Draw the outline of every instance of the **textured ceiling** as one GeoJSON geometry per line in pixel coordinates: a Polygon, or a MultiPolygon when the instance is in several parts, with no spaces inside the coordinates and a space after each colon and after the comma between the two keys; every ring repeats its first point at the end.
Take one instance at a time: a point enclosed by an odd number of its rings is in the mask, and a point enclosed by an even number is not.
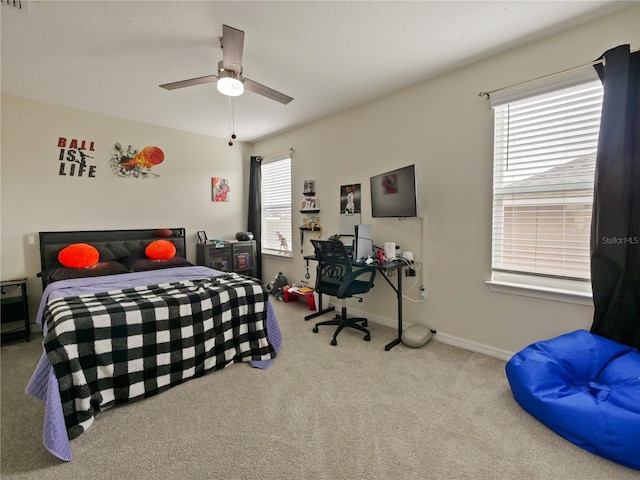
{"type": "Polygon", "coordinates": [[[38,1],[27,1],[25,11],[1,5],[1,83],[2,93],[222,138],[230,135],[229,101],[210,84],[170,91],[157,87],[161,84],[216,73],[217,62],[223,58],[219,40],[223,23],[245,31],[243,64],[245,76],[295,98],[286,106],[249,92],[234,100],[236,133],[239,141],[255,141],[352,107],[494,54],[630,5],[630,2],[592,1],[523,1],[501,2],[475,1],[300,2],[194,1],[38,1]]]}

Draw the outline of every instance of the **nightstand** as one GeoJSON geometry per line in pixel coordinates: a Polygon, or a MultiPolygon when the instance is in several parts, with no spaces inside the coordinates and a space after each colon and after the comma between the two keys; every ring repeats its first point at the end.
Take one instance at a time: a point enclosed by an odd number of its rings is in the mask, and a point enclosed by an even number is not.
{"type": "Polygon", "coordinates": [[[2,343],[22,337],[28,342],[30,334],[30,330],[26,278],[21,279],[5,280],[0,282],[0,306],[1,328],[1,339],[2,343]]]}

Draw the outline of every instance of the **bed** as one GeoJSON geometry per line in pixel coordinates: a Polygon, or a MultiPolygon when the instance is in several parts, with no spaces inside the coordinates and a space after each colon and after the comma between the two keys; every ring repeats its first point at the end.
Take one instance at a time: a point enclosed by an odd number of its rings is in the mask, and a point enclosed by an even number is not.
{"type": "Polygon", "coordinates": [[[28,394],[45,402],[43,442],[46,449],[61,460],[72,461],[70,441],[88,429],[99,412],[118,404],[142,400],[197,377],[239,362],[248,362],[254,367],[266,369],[273,363],[281,342],[280,330],[264,284],[257,279],[189,264],[185,256],[185,229],[170,229],[57,232],[40,232],[40,240],[43,292],[36,320],[43,328],[43,353],[26,389],[28,394]],[[68,267],[61,263],[62,251],[70,246],[89,245],[92,256],[97,251],[96,263],[88,267],[68,267]],[[160,259],[147,257],[151,247],[160,244],[173,250],[172,257],[160,259]]]}

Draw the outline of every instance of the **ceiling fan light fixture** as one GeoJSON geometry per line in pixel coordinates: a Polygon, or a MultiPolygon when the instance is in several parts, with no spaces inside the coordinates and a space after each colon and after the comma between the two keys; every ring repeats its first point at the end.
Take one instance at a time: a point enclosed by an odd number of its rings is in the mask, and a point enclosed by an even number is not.
{"type": "Polygon", "coordinates": [[[223,25],[223,35],[221,39],[221,47],[223,47],[223,59],[218,62],[217,75],[210,75],[159,85],[163,89],[170,90],[197,85],[212,83],[217,83],[217,88],[219,92],[229,97],[239,96],[243,94],[245,89],[249,91],[286,105],[294,99],[268,87],[243,76],[242,58],[244,39],[244,32],[227,25],[223,25]]]}
{"type": "Polygon", "coordinates": [[[244,85],[241,78],[242,78],[237,72],[233,71],[223,70],[219,72],[217,86],[218,91],[223,94],[229,96],[241,96],[244,92],[244,85]]]}

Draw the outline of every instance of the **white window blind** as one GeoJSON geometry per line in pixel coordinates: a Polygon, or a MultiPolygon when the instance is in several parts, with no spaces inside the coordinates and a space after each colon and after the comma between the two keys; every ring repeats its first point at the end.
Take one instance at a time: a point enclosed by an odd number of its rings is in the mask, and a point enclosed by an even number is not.
{"type": "Polygon", "coordinates": [[[590,279],[590,229],[596,153],[602,101],[602,86],[598,80],[531,96],[495,106],[493,215],[492,234],[492,279],[508,281],[517,277],[517,282],[545,286],[544,279],[559,279],[564,282],[562,289],[585,291],[583,285],[590,279]]]}
{"type": "Polygon", "coordinates": [[[262,232],[261,243],[263,253],[276,253],[290,256],[292,241],[291,176],[291,157],[262,164],[262,232]]]}

